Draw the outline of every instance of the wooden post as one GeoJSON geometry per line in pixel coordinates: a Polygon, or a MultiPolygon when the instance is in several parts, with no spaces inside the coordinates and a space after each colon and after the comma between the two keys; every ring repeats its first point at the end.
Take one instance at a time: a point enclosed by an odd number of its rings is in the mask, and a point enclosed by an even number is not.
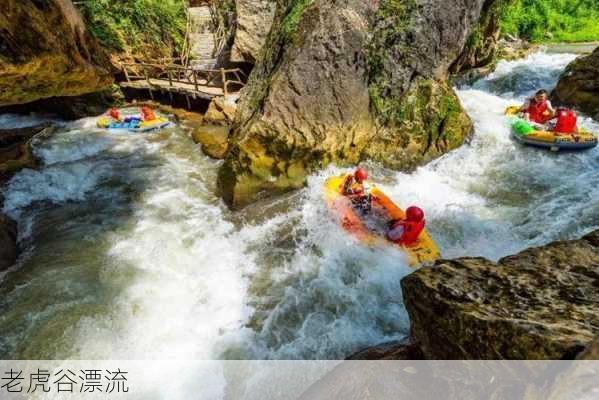
{"type": "Polygon", "coordinates": [[[223,87],[224,97],[226,98],[228,94],[227,92],[227,88],[226,75],[224,68],[222,68],[220,69],[221,73],[221,78],[223,83],[223,87]]]}
{"type": "Polygon", "coordinates": [[[188,95],[186,93],[185,97],[187,102],[188,110],[191,110],[191,105],[190,100],[188,95]]]}
{"type": "Polygon", "coordinates": [[[172,71],[169,69],[167,69],[167,73],[169,84],[169,86],[173,87],[172,76],[172,71]]]}
{"type": "Polygon", "coordinates": [[[194,70],[192,70],[193,74],[193,78],[196,92],[197,91],[199,91],[198,87],[197,76],[196,71],[194,70]]]}
{"type": "Polygon", "coordinates": [[[128,82],[130,82],[130,80],[126,65],[124,64],[122,64],[123,68],[124,75],[125,75],[127,83],[128,82]]]}

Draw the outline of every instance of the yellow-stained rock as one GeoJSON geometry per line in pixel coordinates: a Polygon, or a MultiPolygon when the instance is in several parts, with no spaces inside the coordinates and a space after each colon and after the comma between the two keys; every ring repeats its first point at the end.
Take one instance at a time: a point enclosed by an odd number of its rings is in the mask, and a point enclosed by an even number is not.
{"type": "Polygon", "coordinates": [[[230,101],[226,101],[223,97],[216,97],[212,99],[212,100],[204,117],[205,121],[214,124],[220,124],[227,125],[232,123],[235,117],[236,110],[236,106],[234,102],[230,101]]]}
{"type": "Polygon", "coordinates": [[[225,155],[228,149],[228,144],[229,128],[225,126],[213,125],[203,125],[194,129],[192,136],[194,141],[202,145],[202,149],[205,154],[216,159],[222,159],[225,155]]]}
{"type": "Polygon", "coordinates": [[[4,0],[0,3],[0,43],[2,43],[0,53],[0,106],[23,104],[46,98],[65,96],[76,96],[108,89],[113,81],[112,68],[107,57],[87,31],[84,22],[71,0],[40,0],[36,1],[4,0]]]}

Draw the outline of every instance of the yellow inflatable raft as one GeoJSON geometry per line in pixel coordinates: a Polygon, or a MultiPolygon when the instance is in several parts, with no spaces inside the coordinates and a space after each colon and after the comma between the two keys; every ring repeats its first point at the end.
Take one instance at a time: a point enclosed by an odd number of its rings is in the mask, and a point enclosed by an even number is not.
{"type": "Polygon", "coordinates": [[[506,109],[506,115],[514,117],[512,124],[512,136],[521,143],[537,147],[547,148],[553,151],[566,150],[582,150],[591,148],[596,146],[598,142],[597,137],[591,133],[581,128],[574,134],[561,134],[551,131],[541,130],[521,118],[517,118],[519,107],[515,106],[511,106],[506,109]]]}
{"type": "Polygon", "coordinates": [[[391,201],[392,200],[373,184],[368,183],[372,197],[372,212],[365,217],[356,211],[350,200],[342,194],[342,187],[345,176],[327,178],[325,185],[325,196],[328,207],[339,218],[342,227],[368,246],[395,246],[399,247],[408,254],[412,268],[424,263],[432,263],[441,256],[438,248],[426,230],[422,232],[417,242],[409,247],[399,245],[386,239],[386,224],[393,219],[405,219],[405,212],[391,201]]]}
{"type": "Polygon", "coordinates": [[[145,132],[166,127],[173,125],[172,124],[169,119],[164,117],[159,117],[150,121],[144,121],[137,117],[129,117],[122,121],[117,121],[107,116],[104,116],[97,119],[97,127],[110,130],[117,131],[145,132]]]}

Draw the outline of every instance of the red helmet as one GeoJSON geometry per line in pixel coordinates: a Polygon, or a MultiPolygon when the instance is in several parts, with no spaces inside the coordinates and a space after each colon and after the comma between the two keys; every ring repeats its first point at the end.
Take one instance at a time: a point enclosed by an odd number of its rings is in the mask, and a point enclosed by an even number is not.
{"type": "Polygon", "coordinates": [[[359,182],[361,182],[368,179],[368,174],[366,170],[362,168],[358,168],[355,172],[354,175],[355,179],[359,182]]]}
{"type": "Polygon", "coordinates": [[[418,207],[414,206],[410,206],[406,211],[406,220],[415,222],[419,222],[423,220],[424,218],[424,213],[422,209],[418,207]]]}

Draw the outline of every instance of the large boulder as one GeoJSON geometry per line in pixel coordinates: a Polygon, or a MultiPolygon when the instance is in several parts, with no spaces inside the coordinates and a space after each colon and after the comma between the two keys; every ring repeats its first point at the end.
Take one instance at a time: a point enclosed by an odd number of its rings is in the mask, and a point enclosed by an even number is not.
{"type": "Polygon", "coordinates": [[[433,268],[423,268],[402,280],[403,297],[412,323],[412,340],[417,343],[426,358],[437,359],[571,359],[587,347],[599,333],[599,229],[579,240],[558,242],[541,247],[529,249],[519,254],[501,259],[497,264],[479,257],[440,261],[433,268]]]}
{"type": "Polygon", "coordinates": [[[39,0],[33,1],[5,0],[0,3],[0,106],[29,103],[40,99],[61,96],[75,96],[98,91],[109,87],[113,80],[110,63],[107,58],[87,31],[82,19],[71,0],[39,0]]]}
{"type": "Polygon", "coordinates": [[[261,59],[257,63],[240,100],[231,142],[232,146],[219,174],[219,181],[224,199],[232,206],[242,206],[264,195],[301,187],[310,171],[332,162],[347,164],[372,159],[397,169],[411,169],[461,145],[472,129],[472,124],[447,81],[450,67],[460,55],[466,40],[477,23],[485,4],[490,5],[494,0],[407,1],[389,0],[367,2],[358,0],[287,0],[279,2],[271,31],[261,59]]]}
{"type": "Polygon", "coordinates": [[[236,0],[236,23],[235,38],[231,53],[231,61],[238,62],[246,62],[255,64],[259,58],[263,47],[267,39],[274,18],[276,7],[276,1],[272,0],[236,0]]]}
{"type": "Polygon", "coordinates": [[[575,107],[580,110],[596,118],[599,118],[599,46],[592,54],[587,56],[578,58],[570,64],[560,78],[559,82],[552,94],[552,100],[559,104],[575,107]]]}

